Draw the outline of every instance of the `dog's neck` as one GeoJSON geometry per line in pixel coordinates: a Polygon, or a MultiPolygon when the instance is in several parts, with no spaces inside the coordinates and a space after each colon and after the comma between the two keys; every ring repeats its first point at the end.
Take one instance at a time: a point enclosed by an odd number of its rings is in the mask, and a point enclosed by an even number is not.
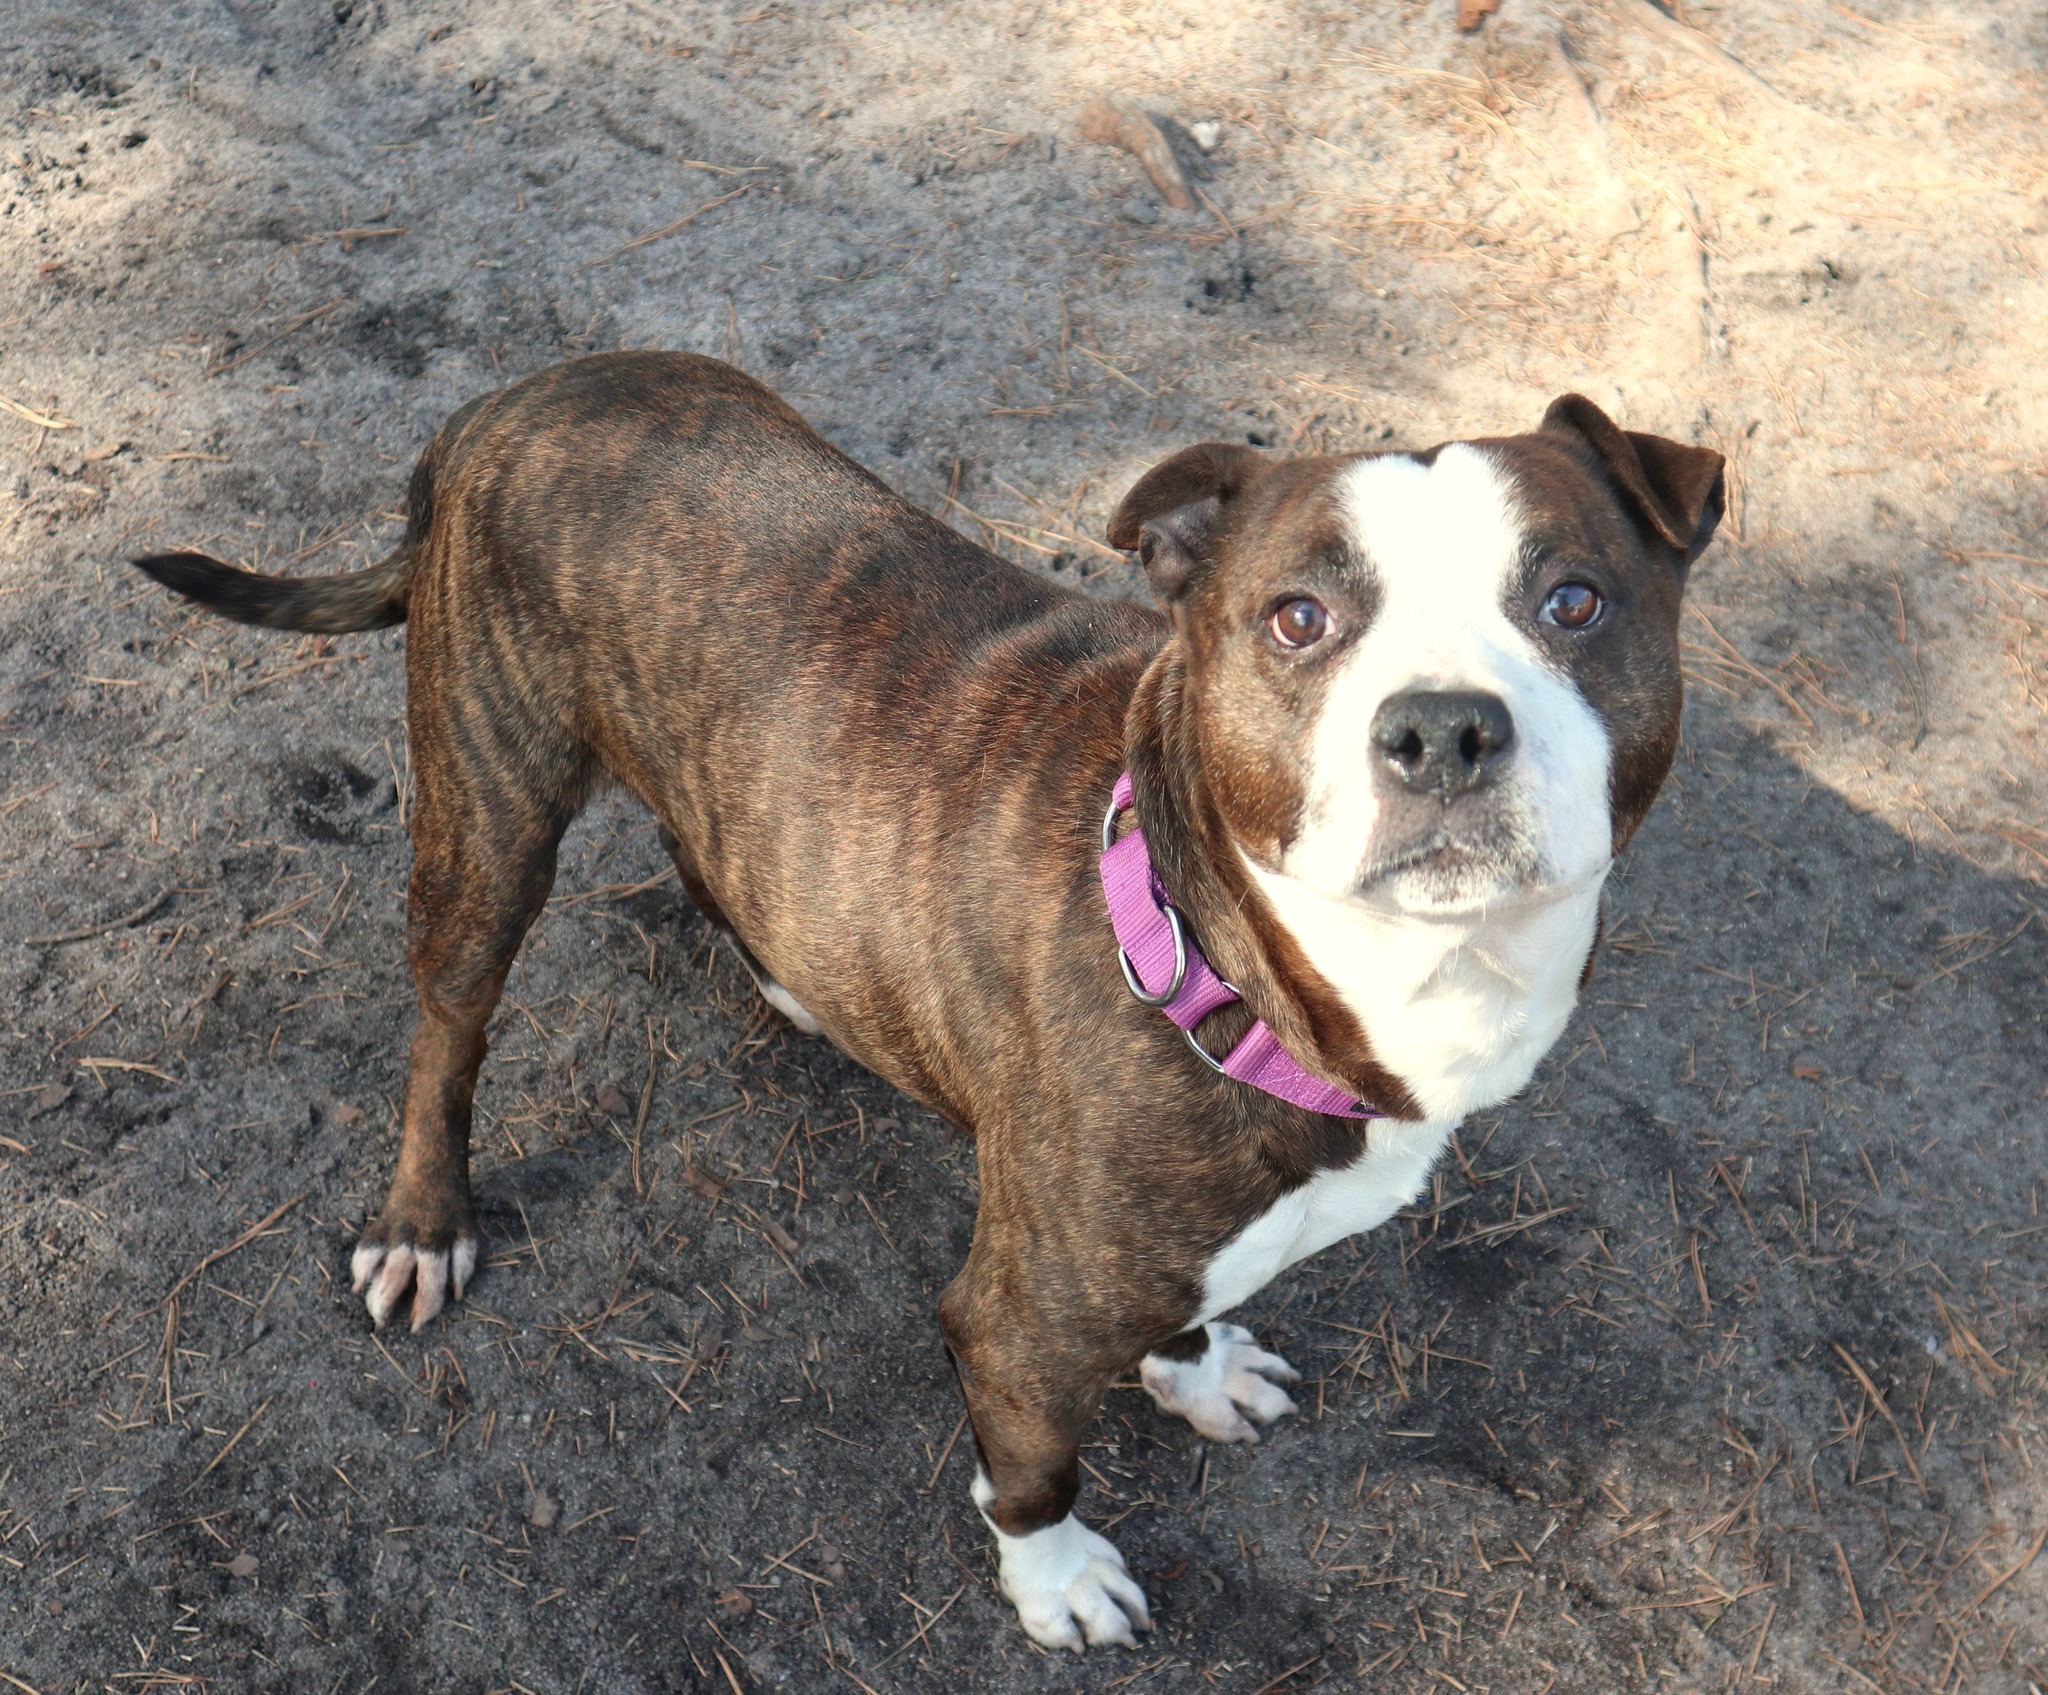
{"type": "Polygon", "coordinates": [[[1316,971],[1335,988],[1389,1068],[1398,1073],[1428,1121],[1455,1124],[1472,1111],[1502,1102],[1525,1086],[1567,1024],[1596,934],[1602,877],[1577,888],[1455,919],[1423,918],[1382,910],[1358,900],[1332,900],[1293,878],[1246,863],[1249,880],[1316,971]]]}
{"type": "Polygon", "coordinates": [[[1304,1066],[1372,1102],[1393,1118],[1449,1125],[1524,1088],[1568,1020],[1597,932],[1604,873],[1575,888],[1514,899],[1458,920],[1411,917],[1360,900],[1328,898],[1293,877],[1255,864],[1231,837],[1206,781],[1183,698],[1184,678],[1176,644],[1169,644],[1144,675],[1127,718],[1126,754],[1155,867],[1213,964],[1304,1066]]]}
{"type": "Polygon", "coordinates": [[[1184,678],[1178,644],[1169,642],[1141,678],[1126,719],[1126,758],[1155,870],[1217,972],[1243,995],[1245,1007],[1264,1020],[1290,1054],[1309,1071],[1350,1091],[1391,1117],[1418,1120],[1426,1115],[1400,1076],[1382,1061],[1362,1024],[1341,993],[1314,965],[1251,878],[1249,867],[1236,850],[1206,781],[1184,699],[1184,678]]]}

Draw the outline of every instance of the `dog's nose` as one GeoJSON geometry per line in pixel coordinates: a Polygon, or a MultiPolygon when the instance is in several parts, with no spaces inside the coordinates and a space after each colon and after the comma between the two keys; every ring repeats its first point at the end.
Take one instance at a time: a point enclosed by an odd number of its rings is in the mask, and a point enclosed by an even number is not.
{"type": "Polygon", "coordinates": [[[1492,693],[1413,690],[1389,697],[1375,715],[1369,735],[1393,777],[1408,790],[1438,794],[1446,800],[1484,786],[1498,771],[1514,736],[1513,718],[1504,702],[1492,693]]]}

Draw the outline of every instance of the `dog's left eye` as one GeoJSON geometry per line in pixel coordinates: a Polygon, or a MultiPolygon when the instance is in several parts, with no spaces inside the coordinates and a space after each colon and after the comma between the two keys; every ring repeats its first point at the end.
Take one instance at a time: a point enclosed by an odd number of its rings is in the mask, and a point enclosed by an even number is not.
{"type": "Polygon", "coordinates": [[[1540,613],[1542,620],[1568,630],[1581,630],[1592,624],[1599,616],[1605,604],[1603,597],[1592,586],[1579,582],[1567,582],[1554,587],[1547,596],[1540,613]]]}
{"type": "Polygon", "coordinates": [[[1316,600],[1306,597],[1298,597],[1285,602],[1270,616],[1269,627],[1275,638],[1282,646],[1292,649],[1306,648],[1321,640],[1328,630],[1329,616],[1326,609],[1316,600]]]}

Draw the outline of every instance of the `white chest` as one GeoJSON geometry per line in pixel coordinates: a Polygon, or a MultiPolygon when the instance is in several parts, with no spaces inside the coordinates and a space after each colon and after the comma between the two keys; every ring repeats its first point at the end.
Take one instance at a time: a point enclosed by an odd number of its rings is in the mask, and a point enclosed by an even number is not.
{"type": "Polygon", "coordinates": [[[1252,879],[1313,965],[1337,989],[1382,1059],[1402,1080],[1431,1121],[1456,1122],[1521,1090],[1562,1031],[1575,1004],[1578,981],[1595,932],[1605,868],[1577,885],[1532,899],[1504,898],[1497,908],[1449,921],[1417,918],[1357,901],[1332,901],[1292,877],[1253,867],[1252,879]]]}
{"type": "Polygon", "coordinates": [[[1367,1150],[1349,1166],[1320,1173],[1251,1222],[1212,1259],[1205,1274],[1204,1301],[1196,1322],[1205,1322],[1240,1304],[1285,1268],[1346,1236],[1374,1228],[1415,1198],[1456,1125],[1449,1123],[1406,1124],[1381,1119],[1369,1125],[1367,1150]]]}

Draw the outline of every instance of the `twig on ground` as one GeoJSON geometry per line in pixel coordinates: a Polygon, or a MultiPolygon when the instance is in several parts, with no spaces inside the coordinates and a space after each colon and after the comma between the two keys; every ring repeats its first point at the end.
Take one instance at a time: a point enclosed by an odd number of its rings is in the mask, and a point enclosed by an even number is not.
{"type": "Polygon", "coordinates": [[[1968,1604],[1964,1610],[1973,1612],[2007,1583],[2027,1568],[2048,1543],[2048,1519],[2044,1519],[2042,1526],[2025,1551],[2012,1565],[1986,1585],[1968,1604]]]}
{"type": "Polygon", "coordinates": [[[75,421],[40,414],[25,406],[0,395],[0,409],[16,416],[40,429],[51,431],[68,431],[79,427],[75,421]]]}
{"type": "Polygon", "coordinates": [[[622,246],[587,262],[585,268],[595,268],[636,249],[672,235],[691,225],[707,213],[749,192],[753,184],[745,184],[739,188],[706,202],[673,223],[629,241],[622,246]]]}
{"type": "Polygon", "coordinates": [[[224,361],[211,366],[202,373],[208,377],[218,376],[247,362],[293,334],[331,313],[346,303],[347,296],[340,296],[292,320],[275,333],[224,361]]]}
{"type": "Polygon", "coordinates": [[[173,891],[167,885],[153,897],[129,913],[102,922],[48,935],[22,938],[22,946],[51,946],[89,939],[136,924],[154,915],[168,900],[173,891]]]}
{"type": "Polygon", "coordinates": [[[658,1051],[653,1018],[649,1016],[646,1022],[648,1045],[647,1073],[638,1104],[631,1140],[631,1176],[636,1196],[645,1196],[642,1174],[642,1151],[644,1127],[650,1110],[657,1079],[658,1051]]]}
{"type": "Polygon", "coordinates": [[[214,1265],[229,1257],[259,1237],[288,1213],[306,1200],[311,1195],[309,1189],[284,1202],[225,1246],[209,1253],[188,1270],[157,1305],[161,1306],[175,1298],[199,1276],[214,1265]]]}
{"type": "Polygon", "coordinates": [[[266,1398],[184,1490],[188,1493],[225,1460],[229,1454],[263,1415],[275,1399],[274,1395],[266,1398]]]}
{"type": "Polygon", "coordinates": [[[605,899],[618,902],[661,886],[676,876],[676,868],[672,864],[652,876],[639,882],[608,884],[572,895],[554,898],[547,903],[550,908],[564,909],[581,905],[594,900],[605,899]]]}
{"type": "Polygon", "coordinates": [[[937,1459],[930,1476],[921,1493],[930,1494],[935,1487],[949,1457],[968,1422],[969,1415],[964,1409],[958,1421],[937,1459]]]}
{"type": "Polygon", "coordinates": [[[1833,1343],[1834,1351],[1843,1359],[1894,1435],[1911,1476],[1926,1500],[1931,1496],[1912,1449],[1883,1396],[1865,1370],[1841,1344],[1833,1343]]]}

